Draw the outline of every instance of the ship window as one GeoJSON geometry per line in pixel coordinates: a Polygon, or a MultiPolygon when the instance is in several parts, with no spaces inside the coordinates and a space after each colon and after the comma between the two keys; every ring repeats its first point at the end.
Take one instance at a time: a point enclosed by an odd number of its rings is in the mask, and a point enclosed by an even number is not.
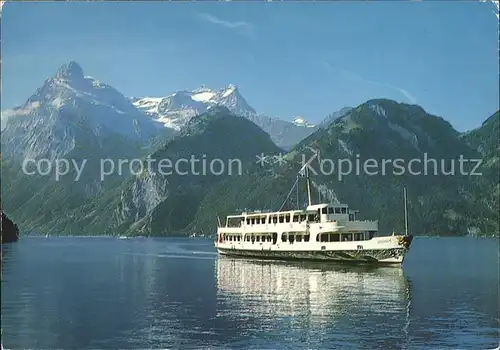
{"type": "Polygon", "coordinates": [[[328,234],[321,234],[320,239],[321,242],[328,242],[328,234]]]}
{"type": "Polygon", "coordinates": [[[256,241],[259,242],[260,242],[260,236],[256,236],[256,241]]]}
{"type": "Polygon", "coordinates": [[[282,242],[286,242],[287,241],[287,237],[286,233],[283,233],[282,236],[282,242]]]}
{"type": "Polygon", "coordinates": [[[293,215],[293,222],[299,222],[299,215],[293,215]]]}
{"type": "Polygon", "coordinates": [[[301,235],[297,235],[296,240],[297,242],[301,242],[302,240],[302,236],[301,235]]]}
{"type": "Polygon", "coordinates": [[[335,214],[340,214],[341,213],[341,209],[338,207],[336,207],[335,210],[335,214]]]}
{"type": "Polygon", "coordinates": [[[272,237],[271,236],[267,236],[267,241],[270,242],[272,241],[272,237]]]}
{"type": "Polygon", "coordinates": [[[289,223],[290,221],[290,214],[288,214],[284,217],[286,218],[286,222],[289,223]]]}
{"type": "Polygon", "coordinates": [[[252,245],[255,241],[255,236],[252,235],[251,237],[252,245]]]}
{"type": "Polygon", "coordinates": [[[256,223],[259,224],[260,224],[260,217],[257,217],[256,219],[256,223]]]}
{"type": "Polygon", "coordinates": [[[316,235],[316,241],[319,242],[320,235],[316,235]]]}
{"type": "Polygon", "coordinates": [[[250,223],[250,219],[247,218],[246,220],[246,224],[249,225],[250,223]]]}
{"type": "Polygon", "coordinates": [[[326,208],[322,208],[322,214],[327,214],[327,208],[325,207],[326,208]]]}
{"type": "Polygon", "coordinates": [[[308,217],[308,221],[311,222],[315,221],[315,214],[309,214],[308,217]]]}
{"type": "Polygon", "coordinates": [[[228,218],[227,223],[227,227],[240,227],[241,225],[241,218],[228,218]]]}
{"type": "Polygon", "coordinates": [[[289,240],[289,243],[292,244],[294,243],[294,235],[292,234],[288,236],[289,240]]]}
{"type": "Polygon", "coordinates": [[[336,242],[340,241],[340,239],[339,234],[330,234],[329,237],[329,241],[332,242],[336,242]]]}
{"type": "Polygon", "coordinates": [[[347,234],[342,234],[342,241],[351,241],[353,240],[353,236],[352,233],[345,233],[347,234]]]}
{"type": "Polygon", "coordinates": [[[309,242],[310,238],[310,235],[308,234],[306,235],[304,235],[304,240],[305,242],[309,242]]]}
{"type": "Polygon", "coordinates": [[[354,236],[354,240],[356,241],[360,241],[364,240],[364,233],[362,232],[358,233],[355,233],[354,236]]]}
{"type": "Polygon", "coordinates": [[[369,239],[372,239],[376,232],[377,231],[369,231],[369,239]]]}
{"type": "Polygon", "coordinates": [[[255,218],[252,218],[251,220],[251,224],[254,225],[255,223],[255,218]]]}
{"type": "Polygon", "coordinates": [[[328,214],[333,214],[334,212],[333,207],[329,207],[328,210],[328,214]]]}
{"type": "Polygon", "coordinates": [[[354,214],[349,214],[349,221],[354,221],[354,214]]]}
{"type": "Polygon", "coordinates": [[[307,215],[305,214],[301,214],[300,217],[300,222],[302,222],[306,220],[307,215]]]}
{"type": "Polygon", "coordinates": [[[238,242],[241,241],[241,236],[237,236],[237,240],[238,242]]]}
{"type": "Polygon", "coordinates": [[[279,217],[279,223],[283,223],[284,221],[284,217],[285,216],[281,215],[279,217]]]}
{"type": "Polygon", "coordinates": [[[277,218],[278,217],[274,216],[272,218],[273,223],[277,223],[277,218]]]}
{"type": "Polygon", "coordinates": [[[265,224],[267,220],[267,217],[263,217],[262,219],[262,223],[265,224]]]}
{"type": "Polygon", "coordinates": [[[347,209],[348,208],[345,207],[341,208],[341,210],[342,214],[346,214],[347,213],[347,209]]]}
{"type": "Polygon", "coordinates": [[[273,240],[273,244],[276,244],[277,242],[277,233],[275,232],[271,235],[273,235],[272,240],[273,240]]]}

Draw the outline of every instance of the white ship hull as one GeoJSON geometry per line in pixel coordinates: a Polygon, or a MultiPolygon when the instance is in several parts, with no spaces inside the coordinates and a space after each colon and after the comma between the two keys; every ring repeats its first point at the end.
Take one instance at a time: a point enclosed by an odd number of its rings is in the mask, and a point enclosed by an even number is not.
{"type": "Polygon", "coordinates": [[[235,257],[284,260],[327,261],[349,263],[381,264],[398,265],[402,264],[412,239],[412,236],[389,236],[387,237],[375,237],[370,240],[365,241],[335,242],[318,242],[284,243],[272,244],[272,242],[216,242],[215,247],[220,254],[235,257]]]}

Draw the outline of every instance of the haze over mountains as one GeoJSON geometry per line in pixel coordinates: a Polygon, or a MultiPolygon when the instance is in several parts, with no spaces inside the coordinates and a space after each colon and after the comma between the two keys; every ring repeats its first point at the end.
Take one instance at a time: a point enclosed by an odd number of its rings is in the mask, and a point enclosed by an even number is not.
{"type": "Polygon", "coordinates": [[[380,227],[385,233],[401,228],[400,197],[403,185],[409,189],[411,226],[415,234],[466,234],[472,232],[487,234],[498,232],[498,111],[476,130],[461,135],[444,119],[426,113],[421,107],[382,99],[371,100],[354,108],[347,107],[326,117],[316,126],[300,118],[290,121],[263,115],[254,110],[233,84],[217,91],[204,87],[191,91],[179,91],[164,97],[126,97],[112,87],[85,75],[78,64],[71,62],[62,67],[19,107],[9,112],[10,116],[2,132],[2,197],[4,207],[24,232],[75,234],[89,233],[165,235],[204,230],[212,233],[217,217],[245,208],[277,210],[293,183],[303,155],[311,148],[320,150],[322,157],[330,159],[421,159],[426,154],[437,159],[485,158],[481,168],[485,176],[391,176],[359,174],[338,180],[336,174],[316,176],[313,180],[316,197],[319,192],[323,200],[344,202],[361,211],[362,217],[380,220],[380,227]],[[103,159],[169,159],[173,162],[192,156],[201,159],[241,160],[242,173],[237,175],[160,174],[157,167],[137,172],[112,173],[104,178],[99,177],[103,159]],[[21,168],[22,161],[29,158],[55,160],[61,158],[71,159],[77,165],[86,162],[84,172],[72,166],[63,178],[56,180],[54,176],[26,175],[21,168]],[[256,154],[285,154],[286,164],[271,163],[266,168],[256,163],[256,154]]]}

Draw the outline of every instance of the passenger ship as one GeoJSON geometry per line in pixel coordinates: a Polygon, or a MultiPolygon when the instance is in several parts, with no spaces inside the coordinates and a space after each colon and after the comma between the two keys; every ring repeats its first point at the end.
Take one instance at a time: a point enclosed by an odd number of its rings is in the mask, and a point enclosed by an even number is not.
{"type": "MultiPolygon", "coordinates": [[[[298,174],[306,175],[309,204],[305,210],[296,210],[269,212],[255,211],[228,216],[223,223],[218,220],[217,239],[214,244],[219,254],[237,257],[263,258],[293,260],[311,260],[379,264],[402,264],[405,256],[410,247],[413,238],[408,232],[406,201],[406,188],[404,192],[405,230],[405,235],[377,236],[378,228],[378,221],[357,220],[358,211],[352,210],[345,204],[312,204],[308,164],[306,163],[298,174]]],[[[298,185],[299,175],[294,186],[298,185]]]]}

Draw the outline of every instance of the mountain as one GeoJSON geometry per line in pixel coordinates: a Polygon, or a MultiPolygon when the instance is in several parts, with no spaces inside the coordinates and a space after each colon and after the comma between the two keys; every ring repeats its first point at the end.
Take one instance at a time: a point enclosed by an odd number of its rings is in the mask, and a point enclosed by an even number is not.
{"type": "Polygon", "coordinates": [[[52,159],[63,156],[75,148],[78,143],[86,142],[88,137],[95,139],[100,139],[116,136],[123,137],[133,142],[142,142],[146,141],[159,132],[160,124],[152,120],[137,110],[129,100],[112,87],[90,77],[85,77],[82,69],[75,61],[62,66],[53,77],[49,79],[21,106],[9,111],[10,116],[2,133],[2,153],[7,157],[15,155],[24,158],[48,157],[52,159]]]}
{"type": "Polygon", "coordinates": [[[491,163],[498,164],[499,160],[500,138],[500,112],[497,111],[482,123],[481,127],[462,134],[461,136],[468,144],[479,152],[491,163]]]}
{"type": "Polygon", "coordinates": [[[70,209],[79,206],[86,201],[91,201],[96,195],[118,185],[125,175],[114,173],[101,180],[101,160],[108,159],[116,162],[120,159],[132,159],[148,152],[147,145],[163,130],[163,126],[137,110],[129,100],[112,87],[89,77],[84,76],[82,68],[74,61],[62,67],[26,100],[25,104],[11,111],[11,115],[1,133],[2,161],[2,198],[6,209],[22,230],[54,229],[61,216],[65,216],[70,209]],[[60,166],[61,172],[67,172],[63,177],[55,178],[55,166],[60,166]],[[29,161],[27,169],[22,167],[25,161],[29,161]],[[36,163],[45,165],[37,170],[36,163]],[[82,169],[80,173],[75,165],[82,169]]]}
{"type": "Polygon", "coordinates": [[[109,193],[104,194],[94,202],[74,211],[75,217],[82,213],[92,213],[73,220],[71,224],[95,232],[122,233],[152,235],[167,235],[185,231],[199,209],[199,204],[212,187],[228,178],[241,176],[255,163],[257,153],[275,153],[280,151],[267,134],[254,124],[245,118],[234,115],[226,107],[216,106],[206,112],[193,118],[162,148],[151,155],[152,167],[109,193]],[[170,164],[169,170],[162,168],[161,162],[170,164]]]}
{"type": "Polygon", "coordinates": [[[289,149],[316,130],[315,126],[308,123],[302,118],[295,118],[292,122],[273,117],[266,116],[258,113],[251,107],[235,85],[230,85],[218,91],[203,87],[192,91],[182,90],[165,97],[146,97],[140,98],[134,97],[130,99],[133,104],[154,120],[174,129],[179,130],[192,118],[207,111],[214,106],[223,106],[229,109],[233,114],[245,117],[255,123],[270,135],[272,140],[280,147],[284,149],[289,149]]]}
{"type": "MultiPolygon", "coordinates": [[[[499,202],[500,194],[500,121],[499,112],[497,111],[484,122],[481,127],[461,135],[461,138],[469,145],[480,153],[482,157],[482,176],[475,179],[475,186],[481,187],[482,196],[478,196],[476,200],[476,204],[481,207],[486,206],[490,212],[500,213],[500,204],[499,202]]],[[[488,227],[488,220],[484,219],[479,225],[479,233],[481,228],[488,227]]],[[[494,230],[498,233],[500,230],[498,220],[494,230]]]]}
{"type": "Polygon", "coordinates": [[[312,162],[313,201],[343,202],[360,211],[362,218],[377,219],[382,234],[403,229],[402,188],[407,187],[411,234],[433,235],[498,234],[498,136],[498,112],[486,120],[480,128],[461,134],[442,118],[430,114],[420,107],[383,99],[370,100],[354,108],[347,108],[332,114],[318,126],[312,126],[300,117],[292,122],[260,115],[247,103],[234,85],[216,92],[204,87],[194,91],[182,91],[157,100],[128,99],[110,86],[84,75],[80,66],[72,62],[61,68],[21,106],[13,110],[2,134],[2,200],[10,218],[20,226],[21,231],[68,234],[127,234],[168,235],[197,231],[214,232],[217,217],[248,209],[272,209],[302,207],[306,205],[304,181],[300,182],[300,196],[284,202],[303,162],[311,156],[311,149],[319,151],[320,158],[312,162]],[[35,162],[43,159],[50,172],[28,175],[22,165],[24,160],[32,161],[27,170],[36,171],[35,162]],[[115,165],[125,162],[103,176],[102,163],[105,159],[115,165]],[[57,166],[69,167],[63,176],[56,177],[53,170],[57,166]],[[139,169],[131,167],[131,160],[140,165],[139,169]],[[57,163],[62,159],[68,160],[67,164],[57,163]]]}
{"type": "Polygon", "coordinates": [[[352,107],[344,107],[338,111],[332,113],[325,118],[319,125],[321,127],[326,127],[337,119],[343,116],[352,110],[352,107]]]}
{"type": "MultiPolygon", "coordinates": [[[[316,203],[320,193],[323,200],[346,203],[359,210],[362,218],[379,220],[379,227],[382,234],[390,234],[393,230],[400,231],[404,228],[402,192],[405,186],[408,190],[410,225],[410,233],[420,235],[465,235],[473,231],[488,235],[498,234],[498,211],[487,202],[479,200],[491,190],[476,182],[480,176],[471,175],[476,163],[466,163],[461,174],[458,162],[461,157],[472,160],[480,158],[480,153],[464,141],[460,134],[445,120],[427,113],[419,106],[402,104],[389,100],[378,99],[369,101],[355,108],[305,139],[285,156],[286,164],[279,162],[269,164],[264,171],[257,167],[242,177],[228,179],[212,188],[200,204],[200,209],[190,228],[214,230],[213,217],[233,213],[240,208],[263,208],[277,210],[283,203],[296,178],[297,173],[304,161],[311,157],[311,148],[320,152],[320,161],[313,161],[311,166],[319,175],[312,175],[313,199],[316,203]],[[347,163],[353,166],[352,173],[341,176],[340,166],[347,173],[347,163]],[[455,168],[455,175],[448,175],[453,163],[455,168]],[[369,164],[368,171],[364,171],[364,164],[369,164]],[[425,159],[429,165],[425,174],[425,159]],[[373,163],[378,166],[375,174],[373,163]],[[355,170],[358,162],[360,171],[355,170]],[[436,160],[436,167],[430,158],[436,160]],[[400,172],[402,164],[405,173],[400,172]]],[[[300,207],[306,206],[305,189],[302,181],[300,207]]],[[[295,208],[297,199],[293,199],[285,204],[285,208],[295,208]]],[[[488,135],[493,131],[484,130],[488,135]]]]}

